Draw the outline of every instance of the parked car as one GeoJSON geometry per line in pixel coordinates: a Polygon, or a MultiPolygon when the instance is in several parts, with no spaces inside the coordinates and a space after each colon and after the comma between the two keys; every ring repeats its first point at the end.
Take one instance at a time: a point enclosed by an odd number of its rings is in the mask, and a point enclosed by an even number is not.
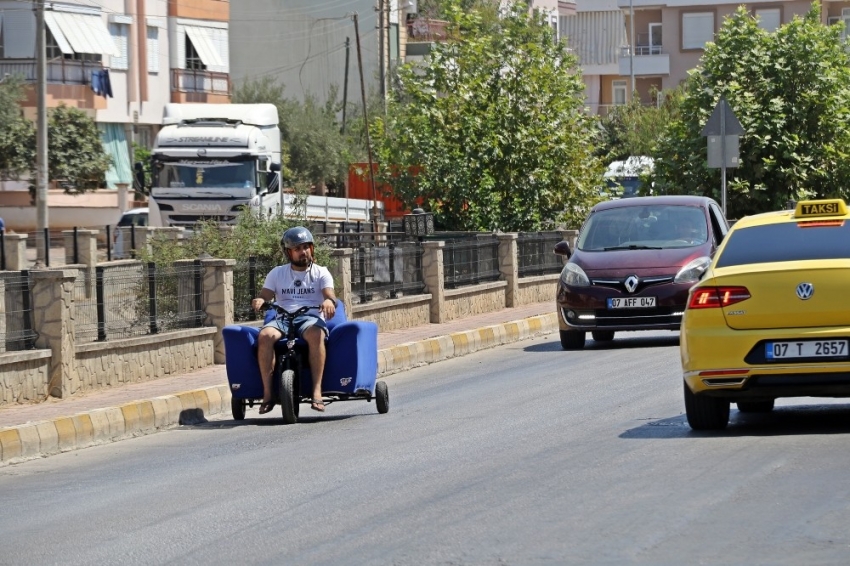
{"type": "Polygon", "coordinates": [[[664,329],[678,332],[691,286],[699,280],[728,230],[728,224],[717,203],[710,198],[695,196],[653,196],[605,201],[594,206],[579,233],[574,250],[564,241],[555,246],[555,253],[570,257],[561,274],[556,294],[561,345],[566,350],[580,350],[585,346],[586,333],[590,331],[595,341],[604,342],[614,340],[615,332],[664,329]]]}
{"type": "Polygon", "coordinates": [[[692,288],[682,327],[680,346],[684,383],[684,399],[688,422],[693,429],[724,429],[728,423],[732,401],[741,412],[771,412],[776,398],[804,396],[825,397],[850,397],[850,308],[847,301],[847,284],[850,274],[850,210],[842,199],[798,202],[795,209],[755,215],[737,221],[701,281],[692,288]]]}
{"type": "Polygon", "coordinates": [[[144,227],[149,225],[149,209],[145,207],[132,209],[127,211],[123,214],[114,228],[112,259],[123,259],[131,257],[131,237],[129,227],[136,226],[144,227]]]}

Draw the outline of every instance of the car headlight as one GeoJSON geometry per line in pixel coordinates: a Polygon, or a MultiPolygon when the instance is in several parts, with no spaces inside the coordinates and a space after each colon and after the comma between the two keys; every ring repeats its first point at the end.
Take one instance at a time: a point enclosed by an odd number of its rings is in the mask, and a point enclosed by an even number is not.
{"type": "Polygon", "coordinates": [[[577,287],[589,286],[590,282],[589,279],[583,270],[577,265],[571,262],[566,264],[562,270],[560,277],[560,281],[563,285],[577,287]]]}
{"type": "Polygon", "coordinates": [[[674,279],[674,283],[693,283],[697,282],[708,267],[711,261],[710,257],[705,256],[694,259],[679,270],[674,279]]]}

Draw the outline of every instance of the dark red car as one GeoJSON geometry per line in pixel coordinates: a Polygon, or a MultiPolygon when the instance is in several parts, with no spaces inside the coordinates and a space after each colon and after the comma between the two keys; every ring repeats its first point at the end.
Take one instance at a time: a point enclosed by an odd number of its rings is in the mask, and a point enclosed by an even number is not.
{"type": "Polygon", "coordinates": [[[574,251],[565,241],[556,245],[555,252],[569,257],[558,282],[557,301],[561,344],[567,350],[583,349],[588,330],[595,341],[612,341],[616,331],[654,330],[665,329],[678,331],[691,286],[699,280],[728,230],[728,224],[718,204],[710,198],[694,196],[651,196],[607,201],[595,205],[579,232],[574,251]]]}

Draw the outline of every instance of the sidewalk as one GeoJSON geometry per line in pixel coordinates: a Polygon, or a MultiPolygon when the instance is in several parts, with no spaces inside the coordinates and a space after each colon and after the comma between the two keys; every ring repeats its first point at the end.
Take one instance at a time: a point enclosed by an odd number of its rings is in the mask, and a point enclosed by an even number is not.
{"type": "MultiPolygon", "coordinates": [[[[67,399],[50,399],[42,403],[0,407],[0,465],[136,436],[177,425],[203,421],[206,415],[230,413],[230,394],[224,365],[215,365],[195,372],[83,394],[67,399]]],[[[558,329],[554,300],[469,317],[442,324],[430,324],[407,329],[378,333],[378,375],[383,378],[400,371],[489,348],[554,332],[558,329]]]]}

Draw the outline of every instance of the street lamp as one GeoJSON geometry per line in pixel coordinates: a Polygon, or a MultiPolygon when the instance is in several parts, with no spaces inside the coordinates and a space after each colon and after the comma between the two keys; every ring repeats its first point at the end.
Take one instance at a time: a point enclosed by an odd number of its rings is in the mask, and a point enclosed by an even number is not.
{"type": "Polygon", "coordinates": [[[425,212],[422,208],[417,208],[412,211],[412,214],[407,214],[403,216],[403,230],[406,236],[412,238],[417,238],[421,241],[426,236],[434,233],[434,215],[430,212],[425,212]]]}

